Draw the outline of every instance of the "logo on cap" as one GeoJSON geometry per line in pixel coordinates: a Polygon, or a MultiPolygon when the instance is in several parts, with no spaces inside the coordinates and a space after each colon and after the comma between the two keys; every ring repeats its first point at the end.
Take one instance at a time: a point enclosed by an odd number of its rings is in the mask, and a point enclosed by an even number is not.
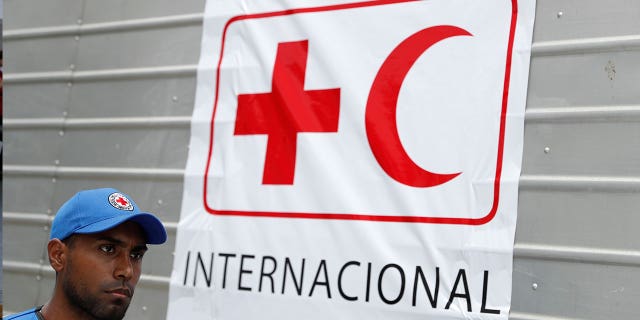
{"type": "Polygon", "coordinates": [[[115,208],[120,210],[133,211],[133,206],[131,202],[124,195],[120,193],[112,193],[109,197],[109,203],[115,208]]]}

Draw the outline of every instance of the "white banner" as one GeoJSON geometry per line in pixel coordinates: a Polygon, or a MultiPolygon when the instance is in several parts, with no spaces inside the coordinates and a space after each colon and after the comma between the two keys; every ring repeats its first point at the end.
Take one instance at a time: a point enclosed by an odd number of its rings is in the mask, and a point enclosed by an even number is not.
{"type": "Polygon", "coordinates": [[[359,2],[331,1],[208,1],[206,7],[192,133],[170,291],[168,319],[371,319],[507,319],[510,307],[513,246],[523,139],[524,114],[535,0],[388,0],[359,2]]]}

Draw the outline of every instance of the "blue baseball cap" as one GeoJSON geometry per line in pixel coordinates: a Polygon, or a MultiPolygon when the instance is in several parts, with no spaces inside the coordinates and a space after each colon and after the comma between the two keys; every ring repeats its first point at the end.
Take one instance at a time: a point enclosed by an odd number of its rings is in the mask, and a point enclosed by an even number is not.
{"type": "Polygon", "coordinates": [[[63,240],[74,234],[88,234],[101,232],[115,227],[127,221],[134,221],[144,230],[147,244],[163,244],[167,238],[166,230],[160,220],[150,213],[141,212],[133,200],[125,194],[112,188],[97,189],[80,191],[61,206],[53,221],[51,230],[50,239],[58,239],[63,240]]]}

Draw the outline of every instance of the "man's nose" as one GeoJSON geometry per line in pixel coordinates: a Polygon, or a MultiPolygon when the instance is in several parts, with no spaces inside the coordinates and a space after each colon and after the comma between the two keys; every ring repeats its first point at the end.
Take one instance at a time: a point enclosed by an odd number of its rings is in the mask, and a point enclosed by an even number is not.
{"type": "Polygon", "coordinates": [[[118,255],[115,261],[114,276],[116,278],[127,280],[131,279],[133,275],[133,262],[127,253],[122,253],[118,255]]]}

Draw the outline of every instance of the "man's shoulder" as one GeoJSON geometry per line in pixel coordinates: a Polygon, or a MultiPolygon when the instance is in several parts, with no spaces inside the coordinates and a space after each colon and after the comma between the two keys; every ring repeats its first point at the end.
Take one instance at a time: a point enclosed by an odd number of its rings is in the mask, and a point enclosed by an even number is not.
{"type": "Polygon", "coordinates": [[[22,312],[5,317],[1,320],[37,320],[38,318],[36,314],[36,309],[38,308],[33,308],[22,312]]]}

